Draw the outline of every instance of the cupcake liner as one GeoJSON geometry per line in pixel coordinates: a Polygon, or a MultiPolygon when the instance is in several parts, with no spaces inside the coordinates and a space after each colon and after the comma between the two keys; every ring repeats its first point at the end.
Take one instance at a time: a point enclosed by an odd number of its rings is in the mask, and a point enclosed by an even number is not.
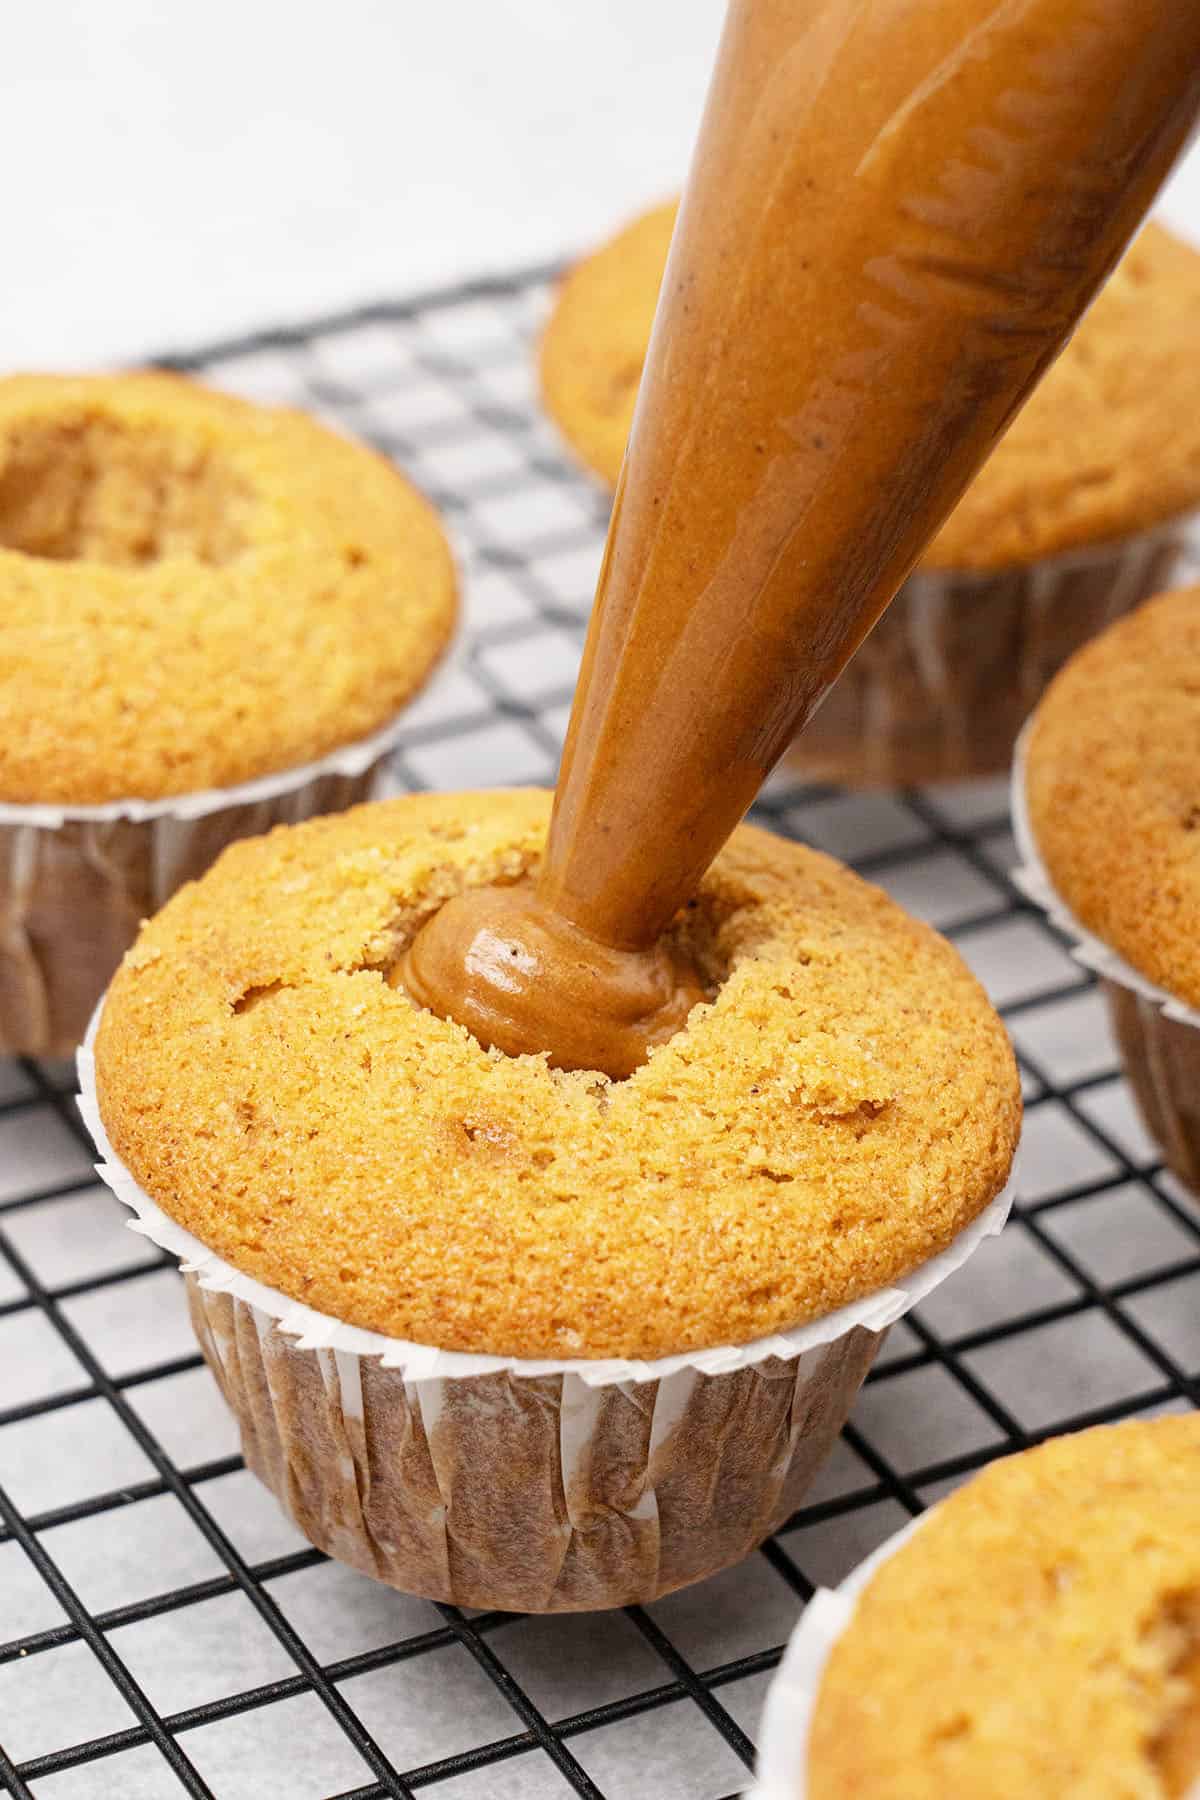
{"type": "Polygon", "coordinates": [[[1160,1146],[1168,1167],[1195,1193],[1200,1194],[1200,1032],[1141,994],[1107,980],[1105,990],[1112,1029],[1121,1052],[1126,1075],[1147,1128],[1160,1146]]]}
{"type": "Polygon", "coordinates": [[[310,1540],[349,1564],[409,1592],[464,1605],[537,1612],[590,1609],[650,1600],[739,1560],[791,1515],[838,1433],[887,1328],[962,1264],[983,1239],[1000,1231],[1011,1205],[1013,1183],[946,1250],[899,1283],[797,1329],[758,1340],[657,1359],[536,1359],[448,1352],[354,1327],[300,1305],[240,1273],[163,1214],[116,1157],[98,1114],[92,1046],[95,1025],[79,1055],[81,1111],[102,1157],[98,1172],[136,1216],[129,1225],[183,1260],[192,1317],[203,1352],[241,1428],[245,1458],[310,1540]]]}
{"type": "Polygon", "coordinates": [[[158,909],[182,883],[201,875],[230,842],[366,800],[406,721],[402,715],[371,736],[310,763],[224,789],[205,790],[158,801],[126,800],[90,806],[0,804],[0,1054],[61,1055],[74,1050],[106,985],[143,919],[158,909]]]}
{"type": "Polygon", "coordinates": [[[1192,520],[1184,518],[1116,542],[998,572],[918,570],[908,579],[788,754],[789,767],[809,778],[863,785],[908,785],[1005,773],[1019,729],[1055,673],[1076,649],[1121,615],[1169,584],[1192,520]]]}
{"type": "Polygon", "coordinates": [[[245,1458],[309,1541],[361,1571],[410,1593],[470,1607],[541,1613],[598,1609],[651,1601],[740,1560],[791,1514],[832,1446],[881,1340],[861,1326],[799,1358],[770,1359],[719,1377],[686,1370],[655,1380],[594,1386],[569,1373],[526,1376],[513,1372],[412,1382],[374,1358],[341,1351],[298,1349],[270,1316],[227,1294],[206,1291],[189,1275],[189,1301],[201,1348],[240,1426],[245,1458]]]}
{"type": "Polygon", "coordinates": [[[1021,862],[1012,879],[1070,940],[1071,955],[1102,978],[1112,1026],[1127,1076],[1147,1127],[1159,1144],[1170,1168],[1193,1190],[1200,1192],[1200,1012],[1151,981],[1097,936],[1084,927],[1056,891],[1038,851],[1030,823],[1025,790],[1027,730],[1022,732],[1014,756],[1011,810],[1014,834],[1021,862]]]}
{"type": "Polygon", "coordinates": [[[790,1639],[766,1698],[761,1724],[755,1785],[744,1800],[806,1800],[808,1737],[825,1668],[836,1641],[849,1625],[859,1598],[879,1568],[896,1553],[930,1518],[932,1508],[893,1534],[834,1590],[818,1589],[809,1602],[790,1639]]]}

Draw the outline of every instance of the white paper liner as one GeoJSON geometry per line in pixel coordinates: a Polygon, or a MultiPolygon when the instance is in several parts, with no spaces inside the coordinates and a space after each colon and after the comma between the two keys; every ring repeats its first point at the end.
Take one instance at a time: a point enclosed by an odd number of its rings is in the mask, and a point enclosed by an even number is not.
{"type": "Polygon", "coordinates": [[[1011,808],[1013,830],[1021,862],[1013,874],[1013,880],[1072,942],[1071,953],[1076,960],[1105,979],[1134,992],[1156,1005],[1167,1018],[1200,1029],[1200,1012],[1151,981],[1081,923],[1055,889],[1036,846],[1029,817],[1025,788],[1025,765],[1031,720],[1022,732],[1016,746],[1012,775],[1011,808]]]}
{"type": "Polygon", "coordinates": [[[823,1675],[834,1644],[849,1625],[860,1596],[879,1568],[903,1547],[937,1509],[929,1509],[888,1538],[834,1590],[817,1589],[789,1641],[784,1656],[768,1692],[762,1717],[756,1784],[744,1800],[804,1800],[807,1788],[808,1737],[823,1675]]]}
{"type": "Polygon", "coordinates": [[[521,1378],[573,1373],[590,1387],[661,1380],[685,1369],[716,1376],[749,1367],[771,1358],[792,1359],[837,1339],[858,1326],[881,1333],[919,1303],[969,1258],[982,1241],[1002,1231],[1017,1192],[1016,1165],[1005,1188],[944,1251],[891,1285],[799,1327],[743,1344],[696,1350],[654,1360],[531,1358],[446,1351],[353,1326],[300,1304],[239,1272],[171,1219],[147,1195],[115,1153],[103,1125],[97,1101],[93,1047],[102,1007],[101,1001],[77,1056],[80,1112],[101,1156],[96,1170],[118,1199],[135,1214],[128,1227],[180,1259],[184,1269],[195,1273],[201,1288],[228,1293],[272,1318],[280,1331],[295,1338],[299,1347],[379,1357],[382,1367],[401,1369],[410,1382],[464,1379],[507,1371],[521,1378]]]}
{"type": "Polygon", "coordinates": [[[366,801],[379,793],[388,755],[411,718],[405,711],[365,739],[340,746],[320,759],[228,788],[200,791],[148,801],[131,799],[93,806],[0,803],[0,1054],[59,1055],[75,1051],[92,1011],[143,917],[158,910],[184,882],[199,877],[231,842],[366,801]]]}
{"type": "MultiPolygon", "coordinates": [[[[0,826],[33,826],[52,830],[74,821],[106,822],[121,819],[140,821],[170,817],[190,821],[220,810],[254,804],[281,795],[328,776],[358,777],[390,753],[409,721],[405,710],[370,736],[341,747],[312,762],[271,773],[231,787],[201,790],[155,800],[125,799],[91,805],[64,805],[0,802],[0,826]]],[[[430,683],[437,677],[431,672],[430,683]]]]}

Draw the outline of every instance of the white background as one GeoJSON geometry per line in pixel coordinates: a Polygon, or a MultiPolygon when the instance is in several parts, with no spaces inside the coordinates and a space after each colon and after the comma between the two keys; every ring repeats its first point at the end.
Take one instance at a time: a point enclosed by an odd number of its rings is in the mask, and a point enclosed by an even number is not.
{"type": "MultiPolygon", "coordinates": [[[[61,367],[159,351],[580,249],[681,179],[723,13],[720,0],[310,0],[10,0],[0,32],[0,168],[4,168],[4,274],[0,297],[0,365],[61,367]]],[[[1200,163],[1188,170],[1176,212],[1200,220],[1200,163]]]]}
{"type": "Polygon", "coordinates": [[[0,33],[0,165],[4,170],[5,273],[0,308],[0,361],[11,367],[137,354],[560,254],[586,244],[624,214],[670,191],[683,174],[723,11],[722,0],[291,0],[13,0],[0,33]]]}

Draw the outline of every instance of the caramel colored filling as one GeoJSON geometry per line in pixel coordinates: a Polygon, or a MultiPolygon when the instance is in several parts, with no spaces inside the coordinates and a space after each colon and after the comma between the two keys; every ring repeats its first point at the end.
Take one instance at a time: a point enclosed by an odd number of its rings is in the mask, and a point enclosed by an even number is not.
{"type": "Polygon", "coordinates": [[[453,1015],[483,1045],[515,1056],[533,1049],[548,1049],[551,1066],[600,1071],[615,1079],[625,1078],[645,1062],[651,1049],[670,1040],[686,1023],[692,1008],[712,997],[692,959],[665,937],[645,949],[612,947],[599,942],[541,903],[530,883],[511,887],[471,891],[446,902],[389,972],[388,980],[430,1011],[440,1012],[447,990],[458,993],[453,1015]]]}
{"type": "Polygon", "coordinates": [[[141,430],[106,419],[76,414],[48,424],[43,418],[12,432],[0,448],[0,548],[58,562],[85,560],[121,567],[138,567],[181,555],[209,565],[227,562],[245,546],[241,523],[247,498],[244,486],[222,458],[202,445],[154,426],[141,430]]]}

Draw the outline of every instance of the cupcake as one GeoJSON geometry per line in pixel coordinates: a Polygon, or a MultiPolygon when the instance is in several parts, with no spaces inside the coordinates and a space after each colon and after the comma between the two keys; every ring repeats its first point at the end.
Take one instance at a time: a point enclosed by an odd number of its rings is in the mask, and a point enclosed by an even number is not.
{"type": "Polygon", "coordinates": [[[992,1465],[888,1545],[836,1593],[816,1596],[792,1640],[766,1707],[757,1800],[927,1800],[934,1795],[963,1800],[1169,1800],[1192,1793],[1200,1774],[1200,1415],[1104,1427],[1061,1438],[992,1465]]]}
{"type": "MultiPolygon", "coordinates": [[[[791,764],[807,777],[858,783],[909,783],[1005,771],[1020,723],[1068,655],[1108,623],[1169,582],[1186,525],[1200,500],[1200,359],[1194,348],[1200,308],[1200,255],[1152,224],[1130,249],[1073,340],[1034,394],[794,748],[791,764]]],[[[540,374],[545,405],[579,458],[611,487],[619,473],[675,214],[669,204],[645,215],[567,276],[541,343],[540,374]]]]}
{"type": "Polygon", "coordinates": [[[59,1054],[72,1049],[139,922],[235,838],[366,798],[389,744],[398,712],[431,672],[453,627],[457,590],[451,556],[435,514],[386,461],[297,413],[265,410],[162,373],[101,377],[20,376],[0,381],[0,917],[0,1053],[59,1054]]]}
{"type": "Polygon", "coordinates": [[[1194,1189],[1200,1189],[1200,592],[1200,587],[1160,597],[1116,624],[1074,656],[1054,681],[1024,734],[1015,782],[1014,813],[1026,862],[1025,888],[1075,938],[1082,959],[1102,972],[1113,1026],[1137,1102],[1171,1169],[1194,1189]]]}
{"type": "Polygon", "coordinates": [[[550,796],[517,791],[397,799],[236,844],[145,927],[114,980],[82,1069],[85,1107],[113,1186],[159,1243],[186,1257],[192,1314],[204,1353],[240,1425],[246,1459],[315,1545],[403,1590],[472,1606],[555,1612],[649,1600],[739,1559],[791,1514],[838,1431],[887,1325],[946,1275],[1002,1217],[1021,1106],[1011,1047],[983,992],[947,943],[831,859],[747,827],[737,832],[672,930],[706,973],[711,1000],[625,1081],[483,1049],[463,1028],[418,1008],[391,979],[408,940],[442,902],[471,885],[530,877],[544,848],[550,796]]]}

